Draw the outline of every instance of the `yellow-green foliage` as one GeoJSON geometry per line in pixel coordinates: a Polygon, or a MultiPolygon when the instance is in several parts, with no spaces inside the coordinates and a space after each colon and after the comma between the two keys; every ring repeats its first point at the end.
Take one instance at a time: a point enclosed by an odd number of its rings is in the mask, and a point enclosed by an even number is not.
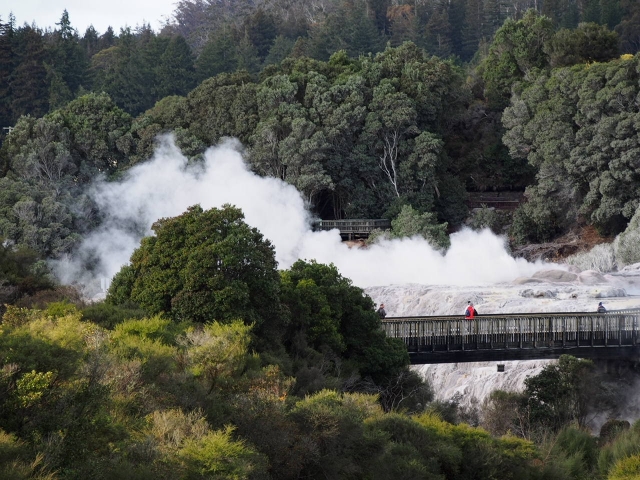
{"type": "Polygon", "coordinates": [[[185,478],[190,479],[210,478],[231,479],[236,480],[268,478],[266,458],[249,447],[242,441],[237,441],[232,438],[233,428],[228,427],[221,431],[211,432],[198,439],[189,439],[184,442],[184,446],[177,453],[184,463],[187,469],[185,478]]]}
{"type": "Polygon", "coordinates": [[[157,411],[153,412],[149,417],[151,426],[149,432],[155,439],[162,448],[174,449],[180,447],[186,440],[197,441],[201,439],[210,432],[210,427],[203,415],[203,411],[197,410],[187,413],[177,409],[169,409],[171,410],[157,411]]]}
{"type": "Polygon", "coordinates": [[[193,374],[204,379],[207,383],[209,390],[213,389],[216,384],[222,380],[235,377],[244,369],[249,357],[248,348],[251,340],[250,336],[251,326],[247,326],[240,319],[227,324],[216,322],[206,324],[202,329],[195,329],[188,332],[179,340],[181,345],[185,348],[185,355],[189,366],[193,374]]]}
{"type": "Polygon", "coordinates": [[[636,480],[640,478],[640,455],[636,455],[619,460],[615,465],[607,478],[607,480],[636,480]]]}
{"type": "Polygon", "coordinates": [[[167,332],[170,321],[158,316],[149,319],[135,320],[128,320],[117,325],[111,336],[111,348],[117,357],[128,360],[137,360],[141,362],[143,371],[149,378],[153,378],[162,373],[169,373],[175,370],[178,350],[171,335],[167,332]]]}
{"type": "Polygon", "coordinates": [[[601,475],[605,477],[613,472],[614,467],[626,459],[632,457],[638,457],[640,454],[640,420],[635,422],[631,429],[622,431],[613,441],[603,447],[600,452],[598,459],[598,469],[601,475]]]}
{"type": "Polygon", "coordinates": [[[292,411],[293,415],[305,417],[312,427],[318,427],[332,429],[331,425],[337,421],[338,417],[342,417],[349,422],[359,423],[372,416],[381,414],[382,411],[376,396],[356,393],[348,393],[342,394],[332,390],[323,390],[296,403],[292,411]]]}
{"type": "Polygon", "coordinates": [[[40,372],[32,371],[25,374],[17,380],[15,393],[18,404],[23,408],[32,406],[40,400],[47,391],[55,377],[54,372],[40,372]]]}
{"type": "Polygon", "coordinates": [[[453,425],[443,421],[433,414],[426,413],[415,417],[416,421],[425,428],[451,443],[461,451],[463,460],[459,466],[460,472],[456,478],[495,478],[521,480],[531,474],[531,462],[536,456],[536,448],[532,442],[511,436],[507,436],[497,439],[481,428],[475,428],[465,424],[453,425]]]}
{"type": "Polygon", "coordinates": [[[7,327],[16,327],[27,323],[34,318],[37,318],[40,314],[37,310],[33,310],[26,308],[19,308],[11,305],[7,305],[7,309],[1,319],[2,321],[1,325],[3,329],[7,327]]]}
{"type": "Polygon", "coordinates": [[[62,301],[60,302],[53,302],[47,305],[46,311],[44,311],[47,316],[54,317],[63,317],[71,314],[78,313],[77,307],[74,305],[66,301],[62,301]]]}
{"type": "Polygon", "coordinates": [[[17,365],[23,371],[30,371],[34,370],[39,372],[56,371],[65,379],[75,371],[81,360],[86,348],[85,339],[93,333],[96,329],[95,325],[82,322],[80,314],[75,311],[68,313],[61,317],[48,316],[44,311],[35,310],[27,311],[23,309],[9,309],[9,322],[3,322],[0,332],[0,356],[5,364],[12,363],[17,365]]]}

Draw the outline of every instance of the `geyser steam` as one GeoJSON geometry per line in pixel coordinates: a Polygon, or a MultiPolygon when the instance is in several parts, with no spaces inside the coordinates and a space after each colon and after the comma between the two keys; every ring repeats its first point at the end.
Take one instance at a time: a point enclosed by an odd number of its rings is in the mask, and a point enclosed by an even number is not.
{"type": "Polygon", "coordinates": [[[483,285],[509,281],[519,276],[529,276],[542,266],[513,258],[505,250],[504,240],[488,231],[477,232],[464,230],[451,236],[451,247],[444,256],[420,238],[385,241],[366,249],[351,249],[341,242],[338,232],[312,232],[310,226],[310,215],[299,192],[293,186],[274,178],[263,178],[251,172],[242,158],[239,142],[231,140],[207,150],[202,163],[191,165],[175,145],[172,136],[164,136],[152,159],[130,169],[122,181],[112,183],[98,182],[90,193],[99,205],[106,219],[102,226],[85,240],[72,259],[56,262],[55,268],[62,281],[85,283],[81,267],[88,258],[98,265],[92,274],[110,279],[125,264],[143,236],[152,234],[151,226],[157,219],[179,215],[192,205],[199,204],[205,209],[231,204],[242,209],[247,223],[256,228],[273,243],[280,268],[288,268],[297,258],[335,264],[341,274],[363,288],[367,286],[412,283],[450,285],[483,285]]]}

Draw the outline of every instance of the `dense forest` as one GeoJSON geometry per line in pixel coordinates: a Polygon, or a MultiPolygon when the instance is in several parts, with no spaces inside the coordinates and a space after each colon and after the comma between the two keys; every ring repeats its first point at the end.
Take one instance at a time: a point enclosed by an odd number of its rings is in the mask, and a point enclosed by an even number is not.
{"type": "Polygon", "coordinates": [[[498,1],[494,0],[409,1],[385,0],[182,0],[159,33],[147,25],[100,33],[91,27],[80,36],[66,10],[52,30],[0,20],[0,390],[0,477],[14,479],[329,479],[632,479],[640,476],[640,425],[611,419],[596,436],[585,429],[587,416],[614,403],[593,363],[566,356],[528,380],[522,393],[496,391],[472,412],[435,399],[430,386],[409,369],[405,346],[384,336],[371,299],[332,266],[301,260],[279,271],[272,244],[232,205],[207,210],[195,205],[177,217],[159,219],[113,280],[104,301],[89,304],[74,286],[59,285],[48,261],[68,257],[105,217],[88,191],[95,180],[116,181],[152,156],[160,134],[169,133],[192,165],[202,162],[205,150],[230,136],[240,140],[248,166],[258,175],[277,178],[296,187],[314,214],[325,219],[388,218],[393,228],[371,237],[421,235],[443,252],[449,245],[448,234],[465,225],[506,235],[512,247],[550,241],[581,227],[591,227],[603,238],[619,237],[610,246],[608,270],[640,261],[640,3],[633,0],[498,1]],[[513,213],[469,208],[469,193],[522,192],[525,200],[513,213]]]}

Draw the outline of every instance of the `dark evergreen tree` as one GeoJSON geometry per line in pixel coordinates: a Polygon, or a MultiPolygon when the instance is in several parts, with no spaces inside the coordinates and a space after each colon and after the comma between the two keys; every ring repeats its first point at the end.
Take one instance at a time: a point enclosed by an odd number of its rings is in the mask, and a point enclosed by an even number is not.
{"type": "Polygon", "coordinates": [[[80,41],[80,44],[84,51],[86,56],[89,60],[93,55],[99,51],[99,38],[98,33],[91,24],[86,30],[83,36],[80,41]]]}
{"type": "Polygon", "coordinates": [[[623,11],[620,4],[620,0],[601,0],[601,16],[598,23],[608,26],[608,28],[612,30],[622,21],[623,17],[623,11]]]}
{"type": "Polygon", "coordinates": [[[429,53],[444,58],[448,57],[452,53],[451,36],[451,27],[448,16],[447,9],[442,6],[439,6],[433,10],[425,27],[425,47],[429,53]]]}
{"type": "Polygon", "coordinates": [[[545,46],[545,52],[549,54],[551,66],[556,67],[569,66],[580,63],[595,62],[606,62],[617,57],[619,53],[618,45],[619,41],[617,35],[606,27],[593,23],[583,23],[573,30],[565,29],[559,30],[545,46]]]}
{"type": "Polygon", "coordinates": [[[388,10],[391,5],[391,0],[367,0],[368,10],[373,19],[378,32],[385,34],[389,34],[389,25],[388,10]]]}
{"type": "Polygon", "coordinates": [[[541,13],[550,18],[556,28],[575,28],[579,22],[579,12],[577,0],[555,0],[557,1],[544,2],[542,6],[541,13]]]}
{"type": "Polygon", "coordinates": [[[182,36],[176,35],[171,38],[160,58],[160,62],[157,68],[157,79],[156,98],[159,99],[171,95],[186,95],[195,85],[195,75],[194,60],[190,49],[185,40],[182,36]]]}
{"type": "Polygon", "coordinates": [[[255,74],[260,70],[260,60],[258,56],[258,51],[251,41],[248,35],[245,35],[240,41],[236,50],[236,56],[237,68],[241,70],[245,70],[250,73],[255,74]]]}
{"type": "Polygon", "coordinates": [[[635,0],[621,0],[621,6],[624,10],[625,14],[624,19],[615,27],[615,31],[619,34],[621,42],[622,51],[626,53],[635,53],[640,51],[640,3],[635,0]]]}
{"type": "Polygon", "coordinates": [[[483,35],[486,40],[491,39],[497,30],[504,23],[504,18],[501,12],[500,4],[501,4],[500,0],[485,0],[484,5],[484,16],[483,35]]]}
{"type": "Polygon", "coordinates": [[[76,31],[72,28],[67,10],[64,10],[57,29],[53,32],[53,42],[48,55],[48,72],[50,90],[49,95],[49,101],[50,109],[56,109],[67,103],[73,98],[85,79],[88,66],[88,59],[82,48],[76,31]]]}
{"type": "Polygon", "coordinates": [[[415,9],[408,5],[397,5],[390,6],[388,11],[389,19],[390,42],[392,46],[398,46],[407,41],[411,41],[416,44],[422,45],[420,33],[421,28],[418,17],[415,14],[415,9]]]}
{"type": "Polygon", "coordinates": [[[482,0],[466,0],[464,19],[464,23],[462,29],[462,50],[461,55],[462,59],[467,61],[471,59],[477,50],[483,37],[484,31],[484,13],[482,0]]]}
{"type": "Polygon", "coordinates": [[[582,15],[581,22],[592,22],[599,23],[602,17],[601,0],[585,0],[582,15]]]}
{"type": "Polygon", "coordinates": [[[149,54],[146,59],[140,50],[139,43],[129,28],[121,30],[117,46],[101,51],[93,57],[91,62],[96,90],[106,92],[119,107],[132,114],[138,114],[152,106],[154,102],[152,92],[154,87],[153,80],[153,72],[149,71],[148,63],[151,59],[149,54]]]}
{"type": "Polygon", "coordinates": [[[465,0],[451,0],[451,2],[446,3],[447,15],[451,29],[451,35],[450,39],[452,51],[453,54],[463,58],[464,42],[464,37],[462,33],[465,27],[465,0]]]}
{"type": "Polygon", "coordinates": [[[109,26],[104,34],[100,36],[98,46],[100,51],[111,47],[115,45],[117,41],[117,38],[112,27],[109,26]]]}
{"type": "Polygon", "coordinates": [[[11,109],[14,120],[23,115],[29,114],[35,117],[43,116],[49,110],[48,99],[47,73],[44,66],[45,52],[42,32],[39,29],[26,25],[17,30],[15,35],[16,41],[17,64],[9,79],[11,98],[11,109]]]}
{"type": "Polygon", "coordinates": [[[294,41],[286,37],[279,35],[274,41],[264,62],[265,65],[274,64],[278,64],[283,60],[291,53],[295,43],[294,41]]]}
{"type": "MultiPolygon", "coordinates": [[[[15,29],[13,16],[10,15],[8,23],[2,23],[0,18],[0,128],[11,127],[15,120],[12,114],[10,98],[10,76],[15,67],[16,60],[16,54],[14,50],[14,37],[15,29]]],[[[0,135],[4,135],[6,132],[0,129],[0,135]]]]}
{"type": "Polygon", "coordinates": [[[348,44],[347,51],[351,57],[356,57],[370,53],[376,53],[384,48],[384,38],[380,33],[375,22],[375,19],[369,16],[366,9],[361,6],[357,6],[349,10],[348,23],[348,30],[346,39],[348,44]]]}
{"type": "Polygon", "coordinates": [[[272,16],[266,13],[262,9],[258,9],[255,13],[245,19],[243,29],[252,44],[256,49],[258,58],[262,61],[266,58],[277,34],[276,22],[272,16]]]}
{"type": "Polygon", "coordinates": [[[196,72],[196,76],[199,82],[221,73],[230,73],[236,70],[237,66],[236,45],[231,31],[228,27],[217,32],[209,39],[195,63],[196,72]]]}

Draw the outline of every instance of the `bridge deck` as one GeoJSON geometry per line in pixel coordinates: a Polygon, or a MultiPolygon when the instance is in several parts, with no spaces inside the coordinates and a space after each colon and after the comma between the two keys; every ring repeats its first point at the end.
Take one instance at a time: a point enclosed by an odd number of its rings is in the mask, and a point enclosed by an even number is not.
{"type": "Polygon", "coordinates": [[[338,229],[342,237],[345,237],[349,239],[362,238],[368,237],[371,232],[376,229],[384,230],[392,227],[389,219],[347,219],[345,220],[319,220],[314,225],[315,230],[329,230],[338,229]]]}
{"type": "Polygon", "coordinates": [[[388,317],[381,323],[388,336],[401,339],[406,343],[412,364],[465,362],[499,360],[556,358],[565,353],[584,358],[600,358],[640,356],[639,330],[640,309],[611,311],[603,314],[576,312],[534,314],[482,315],[468,321],[460,316],[420,317],[388,317]]]}

